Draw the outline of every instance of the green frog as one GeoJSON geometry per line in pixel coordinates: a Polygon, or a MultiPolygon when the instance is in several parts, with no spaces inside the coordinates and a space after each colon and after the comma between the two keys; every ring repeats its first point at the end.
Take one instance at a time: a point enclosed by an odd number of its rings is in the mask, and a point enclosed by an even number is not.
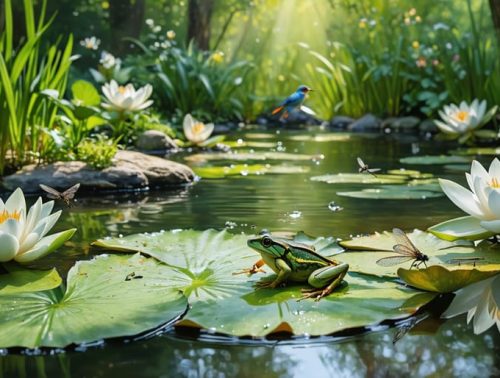
{"type": "Polygon", "coordinates": [[[336,287],[340,285],[349,268],[348,264],[335,261],[322,256],[315,251],[314,247],[265,234],[248,240],[247,244],[261,255],[262,259],[255,263],[252,267],[237,273],[247,273],[251,275],[259,272],[263,272],[262,267],[266,263],[277,275],[276,279],[272,281],[257,282],[255,286],[261,288],[274,288],[287,281],[302,282],[306,282],[315,289],[309,290],[302,290],[303,294],[302,299],[309,298],[313,298],[317,301],[331,293],[336,287]]]}

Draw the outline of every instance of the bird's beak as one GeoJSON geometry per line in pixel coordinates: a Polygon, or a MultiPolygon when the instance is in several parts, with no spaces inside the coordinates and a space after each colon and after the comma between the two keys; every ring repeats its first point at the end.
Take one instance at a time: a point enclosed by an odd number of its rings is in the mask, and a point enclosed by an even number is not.
{"type": "Polygon", "coordinates": [[[308,91],[310,92],[311,91],[315,91],[313,89],[309,88],[308,91]]]}

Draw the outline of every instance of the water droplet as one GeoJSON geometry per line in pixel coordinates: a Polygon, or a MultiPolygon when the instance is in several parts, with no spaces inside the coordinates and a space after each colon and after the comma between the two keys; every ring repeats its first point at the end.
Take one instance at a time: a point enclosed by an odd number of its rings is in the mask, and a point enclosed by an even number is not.
{"type": "Polygon", "coordinates": [[[331,201],[328,205],[329,210],[332,210],[330,211],[335,212],[342,211],[344,208],[338,205],[336,205],[334,201],[331,201]]]}
{"type": "Polygon", "coordinates": [[[249,173],[249,171],[247,170],[244,170],[240,171],[240,174],[243,176],[247,176],[249,173]]]}
{"type": "Polygon", "coordinates": [[[243,144],[243,138],[242,140],[241,138],[237,140],[237,144],[243,144]]]}
{"type": "Polygon", "coordinates": [[[266,324],[262,327],[265,329],[269,329],[270,328],[270,324],[266,324]]]}
{"type": "Polygon", "coordinates": [[[225,224],[225,228],[231,229],[235,229],[233,228],[237,227],[237,223],[236,223],[232,221],[226,221],[225,224]]]}
{"type": "Polygon", "coordinates": [[[300,212],[302,211],[295,210],[290,213],[289,212],[289,217],[295,219],[300,218],[302,213],[300,212]]]}

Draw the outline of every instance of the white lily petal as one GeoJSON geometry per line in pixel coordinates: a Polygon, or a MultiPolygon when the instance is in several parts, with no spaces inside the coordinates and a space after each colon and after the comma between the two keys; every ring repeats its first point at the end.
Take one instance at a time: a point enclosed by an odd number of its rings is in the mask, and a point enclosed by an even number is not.
{"type": "Polygon", "coordinates": [[[471,165],[471,174],[473,178],[473,179],[477,176],[482,178],[485,182],[489,182],[490,180],[490,176],[483,166],[477,161],[475,160],[474,159],[471,165]]]}
{"type": "Polygon", "coordinates": [[[11,218],[0,224],[0,230],[5,233],[9,234],[16,238],[18,240],[19,240],[21,236],[22,228],[19,221],[15,219],[11,218]]]}
{"type": "Polygon", "coordinates": [[[480,177],[476,176],[474,180],[473,191],[476,196],[478,200],[479,205],[483,214],[486,219],[490,219],[494,217],[493,213],[490,209],[488,202],[488,192],[486,191],[487,183],[480,177]]]}
{"type": "Polygon", "coordinates": [[[481,295],[478,302],[474,316],[473,327],[474,325],[474,333],[479,334],[485,331],[495,324],[495,321],[491,315],[489,310],[489,306],[491,290],[489,286],[481,295]]]}
{"type": "Polygon", "coordinates": [[[492,220],[490,221],[482,221],[480,222],[480,226],[489,231],[493,232],[497,234],[500,234],[500,220],[492,220]]]}
{"type": "Polygon", "coordinates": [[[489,175],[491,179],[496,178],[499,182],[500,180],[500,161],[498,158],[494,158],[490,165],[489,170],[489,175]]]}
{"type": "Polygon", "coordinates": [[[492,214],[496,219],[496,220],[500,220],[500,189],[496,190],[492,190],[489,194],[487,201],[489,209],[490,209],[492,214]]]}
{"type": "Polygon", "coordinates": [[[456,134],[459,132],[454,128],[452,127],[448,124],[441,122],[437,120],[433,120],[436,125],[442,132],[450,134],[456,134]]]}
{"type": "Polygon", "coordinates": [[[52,210],[54,205],[54,201],[49,201],[47,202],[42,204],[42,207],[39,219],[42,219],[46,217],[50,214],[52,210]]]}
{"type": "Polygon", "coordinates": [[[452,181],[444,179],[439,179],[439,183],[443,191],[453,203],[467,213],[475,217],[482,219],[483,215],[482,211],[473,193],[452,181]]]}
{"type": "Polygon", "coordinates": [[[39,234],[35,233],[29,233],[20,245],[19,248],[19,254],[25,253],[27,251],[33,248],[33,247],[41,238],[39,234]]]}
{"type": "Polygon", "coordinates": [[[6,233],[0,232],[0,262],[6,262],[12,260],[16,255],[18,251],[19,247],[19,242],[15,237],[11,235],[6,233]]]}
{"type": "Polygon", "coordinates": [[[39,222],[42,208],[42,200],[40,196],[33,206],[29,209],[24,228],[23,232],[22,237],[23,238],[29,234],[38,222],[39,222]]]}
{"type": "Polygon", "coordinates": [[[15,211],[19,212],[23,210],[26,211],[26,205],[25,198],[23,192],[20,188],[17,188],[10,196],[7,200],[5,204],[5,210],[6,210],[10,213],[14,213],[15,211]]]}
{"type": "Polygon", "coordinates": [[[41,232],[40,236],[43,237],[50,231],[55,224],[59,218],[62,212],[60,209],[58,212],[52,214],[48,217],[46,218],[47,220],[45,224],[44,230],[41,232]]]}

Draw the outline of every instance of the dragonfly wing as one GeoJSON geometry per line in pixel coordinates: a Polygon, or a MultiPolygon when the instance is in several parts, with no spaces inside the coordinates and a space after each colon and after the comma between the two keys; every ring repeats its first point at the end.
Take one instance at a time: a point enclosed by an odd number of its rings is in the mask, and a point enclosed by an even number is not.
{"type": "Polygon", "coordinates": [[[371,173],[381,171],[381,169],[379,168],[371,168],[373,169],[369,169],[367,170],[371,173]]]}
{"type": "Polygon", "coordinates": [[[39,185],[41,189],[48,193],[47,197],[53,199],[57,199],[61,197],[61,193],[54,189],[46,185],[42,184],[39,185]]]}
{"type": "Polygon", "coordinates": [[[397,245],[402,245],[413,251],[419,251],[416,247],[411,241],[408,237],[405,232],[398,228],[394,228],[393,231],[393,236],[396,241],[397,245]]]}
{"type": "Polygon", "coordinates": [[[386,267],[395,265],[403,263],[411,260],[414,259],[413,256],[388,256],[390,257],[385,257],[378,260],[376,262],[378,265],[386,267]]]}
{"type": "Polygon", "coordinates": [[[360,157],[357,157],[357,162],[360,167],[363,168],[365,167],[365,165],[363,161],[360,157]]]}
{"type": "Polygon", "coordinates": [[[74,197],[80,186],[80,183],[77,183],[77,184],[64,191],[62,194],[63,197],[69,200],[74,198],[74,197]]]}
{"type": "Polygon", "coordinates": [[[416,256],[418,253],[418,251],[416,251],[407,247],[407,246],[400,244],[396,244],[398,245],[394,245],[393,248],[394,252],[395,252],[401,255],[408,256],[416,257],[416,256]]]}

